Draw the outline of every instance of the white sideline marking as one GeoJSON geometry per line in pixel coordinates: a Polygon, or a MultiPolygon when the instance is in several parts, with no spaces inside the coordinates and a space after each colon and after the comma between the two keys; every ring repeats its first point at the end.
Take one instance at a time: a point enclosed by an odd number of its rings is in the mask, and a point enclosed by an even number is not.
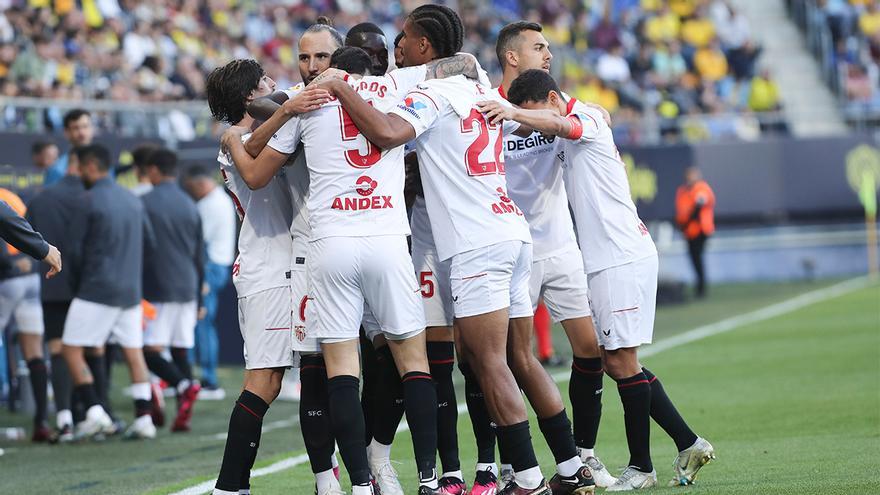
{"type": "MultiPolygon", "coordinates": [[[[799,295],[781,302],[693,329],[666,339],[661,340],[640,352],[640,357],[648,357],[709,337],[728,332],[737,328],[783,315],[822,301],[843,295],[870,285],[867,277],[858,277],[827,287],[799,295]]],[[[308,462],[308,457],[305,453],[287,458],[260,469],[252,471],[251,478],[263,476],[295,467],[308,462]]],[[[216,478],[176,492],[170,495],[201,495],[210,493],[216,482],[216,478]]],[[[553,380],[560,383],[568,381],[571,373],[566,371],[552,375],[553,380]]],[[[398,427],[397,432],[409,431],[405,419],[398,427]]],[[[458,405],[459,416],[467,412],[466,405],[458,405]]]]}
{"type": "MultiPolygon", "coordinates": [[[[262,429],[262,433],[266,433],[275,430],[293,426],[299,423],[299,417],[295,417],[291,419],[279,420],[265,424],[262,429]]],[[[211,435],[205,435],[199,438],[203,440],[224,440],[227,438],[228,432],[222,432],[211,435]]]]}

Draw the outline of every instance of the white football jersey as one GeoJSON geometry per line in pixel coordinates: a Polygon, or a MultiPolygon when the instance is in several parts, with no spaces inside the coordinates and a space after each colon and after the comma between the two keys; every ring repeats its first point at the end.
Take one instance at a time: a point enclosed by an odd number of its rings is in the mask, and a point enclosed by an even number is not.
{"type": "Polygon", "coordinates": [[[522,212],[507,194],[503,148],[502,126],[490,126],[476,106],[477,102],[493,99],[504,101],[487,87],[461,76],[439,80],[431,80],[416,86],[392,112],[409,122],[415,130],[417,138],[415,142],[419,160],[426,204],[437,250],[441,261],[460,253],[510,240],[531,241],[527,224],[522,212]]]}
{"type": "MultiPolygon", "coordinates": [[[[317,110],[292,119],[286,123],[269,142],[269,146],[283,153],[293,153],[300,141],[304,144],[305,157],[310,177],[310,186],[308,204],[312,241],[331,236],[348,236],[409,235],[409,229],[403,195],[405,170],[403,164],[404,146],[384,151],[365,139],[339,102],[334,99],[317,110]]],[[[421,66],[393,71],[389,75],[348,80],[350,85],[367,101],[381,111],[387,111],[399,102],[409,89],[425,79],[425,67],[421,66]]]]}
{"type": "Polygon", "coordinates": [[[410,218],[410,225],[412,236],[411,240],[414,250],[417,245],[422,252],[427,251],[436,251],[430,220],[428,214],[425,197],[417,195],[412,206],[410,218]]]}
{"type": "Polygon", "coordinates": [[[612,132],[599,111],[574,99],[570,99],[568,109],[568,117],[573,127],[572,135],[564,140],[563,157],[564,180],[568,196],[574,215],[586,273],[592,273],[639,260],[656,253],[656,247],[646,227],[639,217],[632,198],[625,168],[613,139],[612,132]]]}
{"type": "MultiPolygon", "coordinates": [[[[565,191],[561,159],[562,139],[535,131],[528,137],[522,137],[509,133],[504,136],[505,165],[509,195],[522,210],[528,222],[533,244],[533,261],[539,261],[569,250],[577,246],[574,227],[568,207],[568,199],[565,191]]],[[[502,86],[494,90],[501,98],[506,98],[502,86]]]]}
{"type": "MultiPolygon", "coordinates": [[[[221,151],[218,158],[222,175],[227,188],[231,194],[242,223],[238,241],[238,256],[233,266],[233,282],[240,298],[268,289],[289,285],[288,274],[290,270],[292,253],[291,224],[293,217],[292,201],[284,168],[264,187],[256,190],[251,190],[242,178],[229,155],[221,151]]],[[[251,136],[247,135],[242,138],[245,140],[251,136]]]]}

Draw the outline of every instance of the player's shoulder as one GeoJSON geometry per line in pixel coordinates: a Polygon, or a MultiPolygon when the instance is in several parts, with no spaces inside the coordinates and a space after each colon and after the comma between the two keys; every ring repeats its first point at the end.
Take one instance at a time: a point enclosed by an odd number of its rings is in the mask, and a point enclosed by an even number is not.
{"type": "Polygon", "coordinates": [[[282,90],[288,97],[292,97],[304,90],[306,86],[304,82],[300,82],[295,85],[288,88],[284,90],[282,90]]]}
{"type": "Polygon", "coordinates": [[[591,124],[600,129],[608,126],[605,122],[604,117],[601,111],[593,106],[588,105],[576,99],[572,98],[568,102],[567,113],[568,116],[576,116],[585,121],[584,124],[591,124]]]}

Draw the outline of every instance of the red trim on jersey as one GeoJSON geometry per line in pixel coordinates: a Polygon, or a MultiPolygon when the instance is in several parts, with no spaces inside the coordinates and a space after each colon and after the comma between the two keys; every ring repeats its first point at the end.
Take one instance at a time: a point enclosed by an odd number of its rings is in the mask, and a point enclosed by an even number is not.
{"type": "Polygon", "coordinates": [[[571,140],[576,140],[581,138],[583,134],[583,123],[580,118],[576,115],[568,115],[566,118],[569,122],[571,126],[570,132],[564,138],[571,140]]]}
{"type": "Polygon", "coordinates": [[[394,85],[396,91],[398,88],[398,86],[395,79],[391,73],[389,72],[387,75],[390,80],[391,78],[391,80],[394,85]]]}
{"type": "Polygon", "coordinates": [[[290,327],[274,327],[270,328],[267,328],[264,330],[269,331],[289,330],[290,330],[290,327]]]}
{"type": "MultiPolygon", "coordinates": [[[[236,208],[240,221],[244,219],[245,211],[239,199],[233,191],[227,185],[226,189],[231,197],[236,208]]],[[[229,181],[227,175],[224,169],[220,167],[221,174],[225,182],[229,181]]]]}
{"type": "Polygon", "coordinates": [[[575,98],[571,98],[568,103],[567,106],[566,113],[569,114],[571,113],[577,101],[575,98]]]}
{"type": "Polygon", "coordinates": [[[487,273],[481,273],[483,274],[474,275],[466,277],[463,277],[462,280],[468,280],[482,277],[487,276],[487,273]]]}
{"type": "Polygon", "coordinates": [[[640,308],[637,306],[629,308],[613,311],[612,313],[614,314],[638,310],[640,308]]]}
{"type": "Polygon", "coordinates": [[[506,92],[503,87],[503,85],[501,86],[499,86],[498,89],[499,97],[500,95],[503,99],[508,100],[506,92]]]}
{"type": "Polygon", "coordinates": [[[430,100],[437,110],[439,111],[439,106],[431,96],[426,93],[416,90],[414,90],[409,93],[415,93],[420,94],[426,97],[430,100]]]}

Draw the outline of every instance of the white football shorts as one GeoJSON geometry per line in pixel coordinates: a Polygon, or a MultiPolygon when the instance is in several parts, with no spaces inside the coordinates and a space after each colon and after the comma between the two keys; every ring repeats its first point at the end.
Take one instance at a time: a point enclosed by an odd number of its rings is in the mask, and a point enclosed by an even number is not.
{"type": "Polygon", "coordinates": [[[607,350],[635,347],[652,342],[655,313],[659,262],[655,254],[640,260],[589,274],[588,279],[593,316],[599,344],[607,350]]]}
{"type": "Polygon", "coordinates": [[[43,311],[40,296],[40,278],[38,273],[7,279],[0,282],[0,332],[8,326],[9,322],[14,319],[17,332],[35,335],[44,335],[44,328],[43,311]]]}
{"type": "Polygon", "coordinates": [[[421,243],[413,243],[412,258],[415,272],[421,287],[421,294],[425,315],[427,327],[451,327],[453,323],[454,312],[450,282],[450,260],[439,261],[436,250],[423,247],[421,243]]]}
{"type": "Polygon", "coordinates": [[[110,341],[118,344],[124,348],[143,348],[143,313],[141,303],[125,308],[106,305],[77,298],[73,298],[65,322],[62,342],[67,345],[85,347],[99,347],[110,341]]]}
{"type": "Polygon", "coordinates": [[[291,283],[293,310],[292,327],[292,351],[303,353],[311,353],[320,352],[320,345],[315,337],[312,326],[306,320],[309,290],[308,265],[306,261],[306,253],[307,247],[304,242],[300,250],[298,246],[294,252],[302,256],[294,255],[294,264],[291,270],[291,283]]]}
{"type": "Polygon", "coordinates": [[[198,317],[197,300],[187,302],[174,302],[152,303],[156,311],[156,318],[151,320],[147,319],[144,330],[143,340],[144,346],[155,346],[181,348],[189,349],[194,347],[194,332],[198,317]]]}
{"type": "Polygon", "coordinates": [[[530,283],[530,295],[533,311],[537,309],[539,299],[543,298],[545,304],[554,322],[590,316],[590,312],[587,277],[584,272],[582,254],[576,246],[571,249],[548,258],[533,262],[531,270],[530,283]]]}
{"type": "Polygon", "coordinates": [[[420,291],[415,275],[405,235],[387,235],[370,237],[329,237],[312,241],[309,245],[309,264],[310,296],[307,308],[307,320],[314,324],[314,333],[319,342],[330,343],[358,339],[365,308],[369,307],[378,325],[389,340],[407,339],[425,330],[425,320],[420,291]]]}
{"type": "Polygon", "coordinates": [[[246,369],[280,368],[293,366],[293,340],[292,291],[290,286],[282,286],[261,291],[238,299],[239,321],[240,330],[244,341],[244,356],[246,369]]]}
{"type": "Polygon", "coordinates": [[[531,317],[534,313],[529,294],[529,282],[532,263],[532,244],[519,241],[506,241],[455,255],[451,258],[450,269],[450,284],[455,314],[457,318],[486,314],[509,307],[509,318],[531,317]]]}

